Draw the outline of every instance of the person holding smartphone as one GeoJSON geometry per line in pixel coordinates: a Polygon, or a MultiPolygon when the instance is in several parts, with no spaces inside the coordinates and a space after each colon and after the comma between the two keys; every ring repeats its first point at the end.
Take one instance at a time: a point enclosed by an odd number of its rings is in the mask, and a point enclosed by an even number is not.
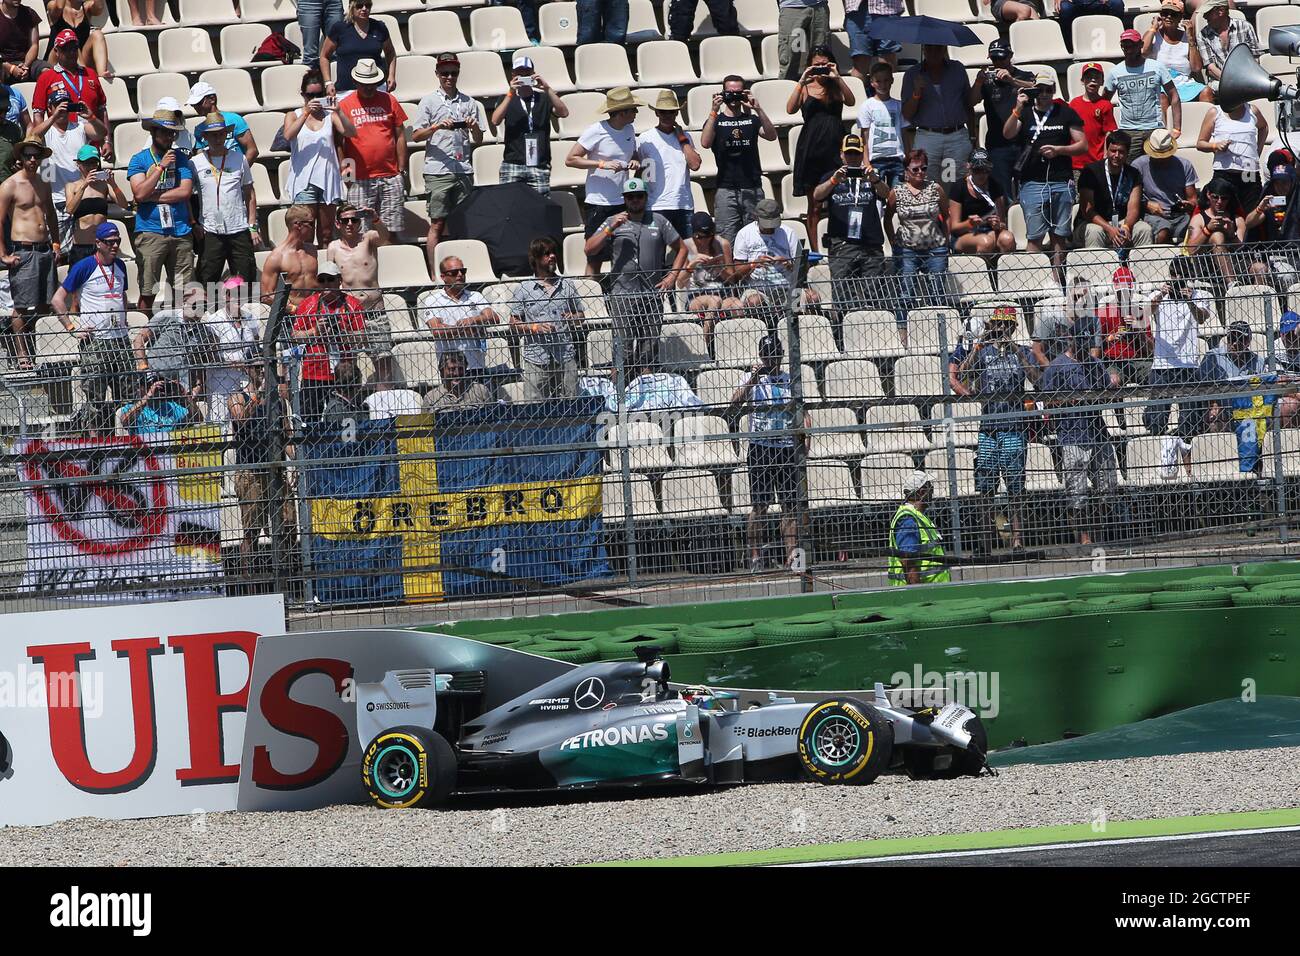
{"type": "Polygon", "coordinates": [[[112,178],[109,170],[103,168],[100,151],[90,144],[81,146],[76,156],[76,162],[80,177],[65,188],[65,211],[71,222],[71,245],[68,252],[68,262],[70,266],[95,254],[98,227],[107,223],[110,200],[122,209],[129,209],[132,205],[112,178]]]}
{"type": "Polygon", "coordinates": [[[172,288],[177,291],[194,278],[194,260],[190,202],[194,186],[194,172],[189,160],[175,149],[176,137],[185,126],[170,110],[158,110],[141,124],[150,134],[150,144],[130,158],[128,173],[134,199],[137,203],[134,243],[139,261],[139,309],[151,310],[164,267],[168,272],[172,288]]]}
{"type": "Polygon", "coordinates": [[[1153,229],[1153,242],[1158,244],[1177,243],[1183,240],[1189,227],[1192,208],[1196,207],[1198,176],[1190,161],[1177,155],[1177,140],[1169,130],[1155,130],[1143,147],[1145,155],[1139,157],[1132,163],[1135,173],[1142,178],[1144,210],[1144,219],[1153,229]]]}
{"type": "Polygon", "coordinates": [[[90,142],[101,143],[107,139],[107,127],[85,112],[84,104],[73,100],[64,89],[57,87],[50,91],[47,102],[48,112],[40,114],[43,118],[33,126],[31,134],[42,137],[52,153],[42,170],[52,189],[56,210],[58,214],[61,240],[66,245],[70,239],[72,226],[71,218],[66,212],[65,190],[68,185],[80,178],[76,157],[81,148],[90,142]]]}
{"type": "Polygon", "coordinates": [[[1284,238],[1283,227],[1289,200],[1295,181],[1295,172],[1293,166],[1286,162],[1277,162],[1270,168],[1268,186],[1259,201],[1246,217],[1245,223],[1248,231],[1253,230],[1263,243],[1278,243],[1284,238]]]}
{"type": "Polygon", "coordinates": [[[1233,282],[1236,272],[1232,258],[1245,236],[1246,226],[1237,198],[1237,193],[1231,181],[1217,176],[1206,186],[1199,208],[1191,218],[1186,245],[1188,255],[1196,255],[1210,250],[1225,288],[1233,282]]]}

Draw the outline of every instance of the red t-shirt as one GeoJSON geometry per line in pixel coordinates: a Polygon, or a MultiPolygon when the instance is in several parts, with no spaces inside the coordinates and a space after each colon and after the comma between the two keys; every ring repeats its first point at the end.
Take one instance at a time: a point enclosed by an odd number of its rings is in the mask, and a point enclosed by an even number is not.
{"type": "Polygon", "coordinates": [[[1117,128],[1113,105],[1110,101],[1103,99],[1092,102],[1082,95],[1070,101],[1069,106],[1083,119],[1083,129],[1088,146],[1087,152],[1072,157],[1074,169],[1079,170],[1091,163],[1101,160],[1104,156],[1106,134],[1117,128]]]}
{"type": "Polygon", "coordinates": [[[34,110],[46,111],[49,91],[55,86],[60,86],[65,89],[73,100],[84,103],[88,113],[92,116],[105,105],[105,96],[96,72],[88,67],[71,74],[64,73],[61,67],[56,66],[42,72],[38,78],[32,96],[31,105],[34,110]]]}
{"type": "Polygon", "coordinates": [[[355,137],[343,139],[344,158],[352,164],[351,176],[358,181],[398,176],[396,138],[404,135],[403,124],[408,117],[400,103],[390,94],[378,93],[364,104],[355,90],[339,101],[338,107],[351,121],[357,131],[355,137]]]}
{"type": "MultiPolygon", "coordinates": [[[[313,293],[302,300],[296,309],[293,327],[295,331],[316,329],[327,315],[335,319],[334,327],[340,332],[361,334],[364,330],[363,304],[351,295],[344,295],[344,302],[336,308],[330,308],[323,303],[321,293],[313,293]]],[[[342,343],[328,343],[320,338],[307,340],[302,367],[302,378],[307,381],[328,382],[333,380],[333,374],[330,364],[330,354],[334,353],[340,358],[353,358],[357,349],[343,347],[342,343]]]]}

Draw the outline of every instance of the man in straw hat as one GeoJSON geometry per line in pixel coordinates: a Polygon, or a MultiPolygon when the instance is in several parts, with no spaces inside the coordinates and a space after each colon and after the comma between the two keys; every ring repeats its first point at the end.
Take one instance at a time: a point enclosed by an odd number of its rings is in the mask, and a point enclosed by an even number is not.
{"type": "Polygon", "coordinates": [[[690,174],[699,170],[702,161],[691,137],[678,123],[679,102],[672,90],[662,90],[653,106],[658,122],[655,127],[641,134],[637,140],[637,150],[642,162],[641,177],[647,182],[650,210],[661,215],[671,223],[682,238],[691,236],[691,218],[694,208],[690,185],[690,174]]]}
{"type": "Polygon", "coordinates": [[[407,115],[399,102],[391,94],[378,90],[386,76],[373,59],[363,58],[358,61],[351,74],[358,87],[338,102],[337,109],[350,120],[357,134],[345,139],[343,145],[343,176],[347,184],[347,201],[360,208],[373,208],[390,232],[400,232],[403,226],[408,158],[404,125],[407,115]]]}
{"type": "Polygon", "coordinates": [[[897,586],[946,582],[951,579],[945,565],[940,562],[944,555],[940,535],[926,511],[934,495],[934,479],[925,471],[914,471],[905,477],[902,488],[903,500],[890,523],[889,536],[888,571],[889,584],[897,586]]]}
{"type": "Polygon", "coordinates": [[[146,312],[152,307],[164,266],[176,293],[193,278],[193,242],[190,205],[193,188],[193,168],[188,158],[175,148],[176,138],[184,126],[171,110],[160,109],[141,123],[151,136],[150,146],[133,155],[128,166],[128,177],[137,206],[134,233],[134,244],[139,264],[139,307],[146,312]]]}
{"type": "Polygon", "coordinates": [[[201,257],[198,270],[198,280],[206,284],[219,281],[227,264],[231,274],[251,283],[256,270],[255,251],[261,244],[251,169],[245,155],[228,148],[228,138],[233,126],[222,112],[212,111],[197,131],[206,148],[196,153],[192,161],[200,197],[203,232],[201,257]]]}
{"type": "Polygon", "coordinates": [[[27,136],[15,149],[12,161],[15,170],[0,186],[0,263],[9,268],[9,280],[13,306],[11,325],[18,368],[25,370],[34,369],[35,341],[34,330],[35,318],[27,313],[47,314],[56,289],[56,259],[60,251],[59,229],[50,186],[41,175],[40,163],[51,155],[51,150],[36,136],[27,136]]]}
{"type": "Polygon", "coordinates": [[[1198,201],[1197,183],[1198,176],[1191,162],[1177,154],[1177,140],[1169,130],[1156,130],[1151,134],[1143,148],[1145,155],[1138,157],[1132,164],[1135,173],[1141,178],[1143,197],[1143,219],[1152,229],[1154,242],[1160,244],[1181,242],[1188,230],[1191,213],[1198,201]]]}
{"type": "MultiPolygon", "coordinates": [[[[571,149],[566,159],[566,167],[588,171],[585,186],[586,219],[585,236],[588,240],[606,220],[624,210],[623,185],[627,178],[640,170],[636,135],[633,125],[640,104],[627,87],[618,87],[607,92],[603,111],[609,119],[595,122],[585,130],[571,149]]],[[[603,255],[599,254],[594,258],[588,255],[586,273],[589,277],[597,275],[603,255]]]]}
{"type": "Polygon", "coordinates": [[[478,103],[457,88],[460,71],[460,61],[454,53],[442,53],[436,59],[439,88],[427,94],[420,100],[413,123],[413,139],[417,142],[427,141],[423,171],[424,179],[428,192],[427,207],[430,224],[427,235],[426,256],[429,274],[436,281],[436,248],[443,235],[446,218],[455,207],[469,196],[473,188],[472,150],[482,143],[483,136],[478,103]]]}
{"type": "Polygon", "coordinates": [[[522,50],[513,56],[510,86],[491,116],[492,125],[503,130],[504,149],[499,176],[500,183],[524,181],[542,195],[549,195],[552,158],[550,148],[551,117],[566,118],[570,113],[561,98],[535,70],[533,60],[522,50]]]}

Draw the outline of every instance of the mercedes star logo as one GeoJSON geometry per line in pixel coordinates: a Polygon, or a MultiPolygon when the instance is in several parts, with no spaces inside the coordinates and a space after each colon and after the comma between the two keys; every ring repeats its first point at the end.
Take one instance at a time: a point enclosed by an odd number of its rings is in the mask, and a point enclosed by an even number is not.
{"type": "Polygon", "coordinates": [[[586,679],[577,686],[574,695],[574,702],[576,707],[583,710],[590,709],[597,706],[603,702],[605,691],[603,681],[595,676],[586,679]]]}

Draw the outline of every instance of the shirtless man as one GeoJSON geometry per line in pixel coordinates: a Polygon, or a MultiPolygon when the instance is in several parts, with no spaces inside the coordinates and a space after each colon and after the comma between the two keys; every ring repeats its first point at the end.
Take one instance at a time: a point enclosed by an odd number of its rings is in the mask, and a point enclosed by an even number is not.
{"type": "Polygon", "coordinates": [[[61,253],[59,229],[50,186],[40,175],[40,163],[52,153],[41,140],[30,136],[19,143],[13,154],[14,173],[0,185],[0,264],[8,268],[13,308],[11,323],[14,353],[19,370],[34,369],[35,341],[35,316],[27,318],[26,313],[48,314],[56,289],[56,260],[61,253]]]}
{"type": "Polygon", "coordinates": [[[317,278],[318,251],[312,240],[315,227],[315,211],[309,206],[293,205],[286,212],[287,235],[272,251],[265,261],[261,273],[261,301],[270,304],[274,296],[278,276],[282,271],[286,276],[286,281],[292,288],[288,303],[288,310],[292,312],[305,296],[318,287],[317,278]]]}
{"type": "Polygon", "coordinates": [[[366,343],[375,365],[375,380],[386,388],[391,381],[392,336],[378,279],[378,247],[390,242],[390,231],[371,207],[359,208],[349,202],[339,207],[336,217],[342,235],[330,243],[326,251],[327,258],[338,265],[342,279],[341,288],[359,300],[365,309],[366,343]],[[367,222],[372,228],[364,228],[367,222]]]}

